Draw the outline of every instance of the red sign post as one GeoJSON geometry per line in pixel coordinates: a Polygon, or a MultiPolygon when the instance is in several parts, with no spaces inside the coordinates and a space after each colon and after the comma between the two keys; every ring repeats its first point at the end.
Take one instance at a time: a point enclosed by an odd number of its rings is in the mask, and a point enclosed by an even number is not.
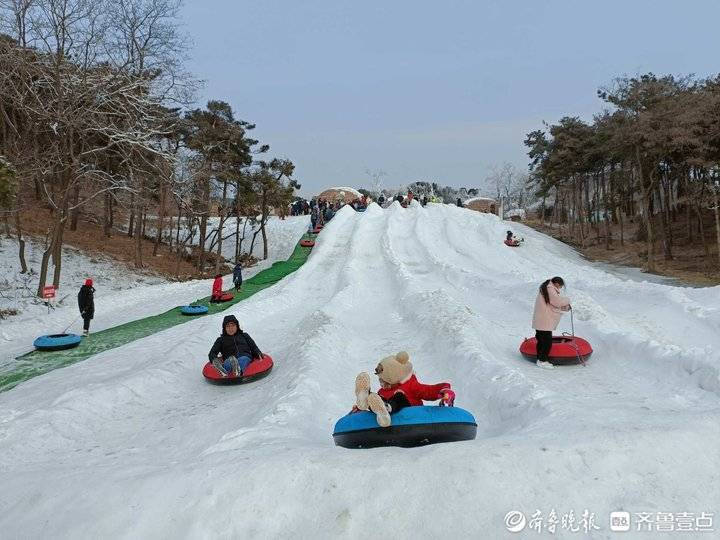
{"type": "Polygon", "coordinates": [[[54,286],[50,285],[51,286],[44,286],[43,289],[43,296],[42,294],[43,299],[50,299],[55,298],[56,294],[56,290],[54,286]]]}

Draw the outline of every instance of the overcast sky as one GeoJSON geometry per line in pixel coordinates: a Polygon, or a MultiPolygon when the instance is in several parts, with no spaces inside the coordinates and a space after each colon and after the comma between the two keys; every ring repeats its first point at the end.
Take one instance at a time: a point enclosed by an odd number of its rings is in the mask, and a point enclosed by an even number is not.
{"type": "Polygon", "coordinates": [[[604,106],[595,91],[618,76],[649,72],[708,75],[720,72],[720,1],[621,0],[434,1],[416,0],[275,0],[185,0],[183,14],[186,30],[194,42],[188,64],[190,71],[206,82],[197,102],[200,107],[210,98],[228,101],[241,119],[257,123],[256,137],[271,145],[271,155],[291,158],[306,196],[333,185],[371,186],[367,170],[385,170],[384,186],[395,186],[417,180],[430,180],[453,186],[480,187],[491,168],[507,161],[526,171],[525,133],[569,114],[589,119],[604,106]]]}

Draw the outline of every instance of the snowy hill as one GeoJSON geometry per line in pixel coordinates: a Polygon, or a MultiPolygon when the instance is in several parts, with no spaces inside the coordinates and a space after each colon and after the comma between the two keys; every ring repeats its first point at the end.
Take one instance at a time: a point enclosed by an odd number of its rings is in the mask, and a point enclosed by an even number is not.
{"type": "MultiPolygon", "coordinates": [[[[526,242],[514,250],[502,244],[508,224],[495,217],[447,205],[401,208],[396,202],[386,211],[373,204],[363,214],[344,207],[322,232],[307,263],[287,279],[231,309],[262,350],[275,357],[276,366],[269,378],[237,388],[207,385],[200,373],[213,339],[219,334],[222,315],[196,320],[29,381],[0,395],[0,530],[9,538],[356,538],[384,534],[394,538],[512,538],[503,521],[509,511],[567,514],[594,514],[596,528],[589,534],[556,528],[558,538],[612,538],[608,523],[610,511],[715,513],[720,507],[720,288],[694,289],[626,280],[589,265],[568,247],[516,223],[513,228],[526,242]],[[352,407],[354,375],[372,370],[381,357],[406,349],[422,382],[452,381],[458,405],[471,411],[479,422],[477,440],[407,449],[346,450],[332,445],[333,422],[352,407]],[[592,342],[595,352],[588,365],[544,370],[521,358],[517,349],[524,336],[531,335],[530,320],[538,283],[554,275],[565,277],[574,309],[576,332],[592,342]]],[[[175,304],[195,296],[190,285],[180,283],[173,293],[175,304]]],[[[708,537],[708,533],[686,532],[681,538],[708,537]]],[[[570,330],[567,318],[559,330],[570,330]]]]}

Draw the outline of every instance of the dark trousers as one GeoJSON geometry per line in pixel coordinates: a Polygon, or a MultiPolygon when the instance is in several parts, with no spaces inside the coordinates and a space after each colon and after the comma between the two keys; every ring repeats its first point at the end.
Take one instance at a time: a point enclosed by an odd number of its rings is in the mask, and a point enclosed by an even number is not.
{"type": "Polygon", "coordinates": [[[549,354],[552,346],[552,331],[544,331],[536,330],[537,348],[537,356],[538,360],[544,361],[548,361],[549,354]]]}
{"type": "Polygon", "coordinates": [[[391,406],[391,414],[397,413],[404,408],[411,405],[410,404],[405,394],[398,392],[392,396],[389,400],[383,400],[391,406]]]}
{"type": "Polygon", "coordinates": [[[93,317],[83,317],[83,328],[85,331],[89,331],[90,322],[92,318],[93,317]]]}
{"type": "Polygon", "coordinates": [[[242,285],[242,279],[240,279],[235,281],[234,282],[235,288],[236,290],[240,290],[242,285]]]}

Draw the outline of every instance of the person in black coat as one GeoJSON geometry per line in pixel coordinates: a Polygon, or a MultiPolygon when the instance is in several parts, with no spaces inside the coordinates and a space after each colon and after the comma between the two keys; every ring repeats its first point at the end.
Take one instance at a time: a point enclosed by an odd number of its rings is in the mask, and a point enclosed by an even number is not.
{"type": "Polygon", "coordinates": [[[235,287],[236,291],[239,291],[241,288],[243,280],[242,275],[242,268],[239,262],[235,266],[233,273],[233,280],[235,287]]]}
{"type": "Polygon", "coordinates": [[[94,318],[94,294],[95,290],[93,287],[93,283],[92,279],[88,278],[80,289],[78,296],[78,304],[80,312],[84,322],[83,329],[83,335],[85,336],[89,335],[90,320],[94,318]]]}
{"type": "Polygon", "coordinates": [[[234,376],[241,376],[244,371],[253,359],[260,359],[263,355],[251,337],[240,329],[238,319],[233,315],[227,315],[223,320],[222,335],[216,339],[208,355],[209,360],[223,377],[227,376],[229,372],[234,376]]]}

